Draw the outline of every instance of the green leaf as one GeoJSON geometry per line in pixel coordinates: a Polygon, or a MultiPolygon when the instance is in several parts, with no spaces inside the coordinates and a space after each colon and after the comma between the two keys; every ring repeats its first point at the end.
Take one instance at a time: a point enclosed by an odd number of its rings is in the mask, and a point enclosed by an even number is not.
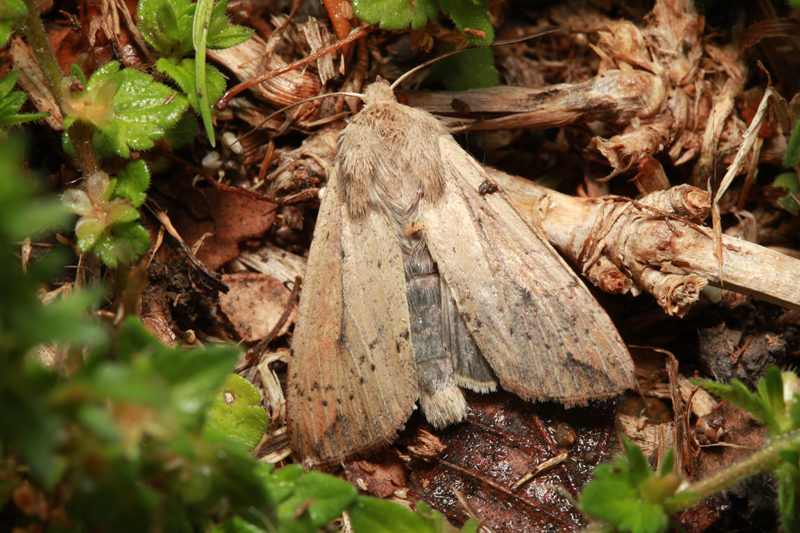
{"type": "Polygon", "coordinates": [[[800,468],[800,451],[791,449],[784,449],[779,451],[779,455],[782,460],[792,465],[796,468],[800,468]]]}
{"type": "MultiPolygon", "coordinates": [[[[197,6],[189,0],[140,0],[137,14],[140,20],[138,27],[147,41],[167,60],[176,64],[194,49],[193,36],[193,17],[197,6]]],[[[207,47],[213,49],[225,49],[242,43],[252,36],[252,29],[240,26],[230,25],[226,13],[227,1],[223,0],[213,7],[207,40],[207,47]]]]}
{"type": "Polygon", "coordinates": [[[155,340],[153,336],[140,321],[133,317],[129,316],[122,321],[117,331],[116,347],[115,354],[117,359],[125,363],[129,363],[133,361],[143,353],[150,355],[150,348],[154,346],[159,347],[154,342],[155,340]]]}
{"type": "Polygon", "coordinates": [[[111,103],[116,111],[116,119],[110,128],[101,128],[101,132],[108,137],[117,154],[126,158],[130,157],[130,149],[145,150],[154,147],[154,141],[164,136],[165,132],[176,124],[188,106],[186,98],[179,94],[173,97],[174,90],[154,81],[151,77],[134,69],[123,69],[116,77],[120,85],[118,90],[111,103]],[[165,103],[172,97],[171,103],[165,103]]]}
{"type": "Polygon", "coordinates": [[[778,473],[779,486],[778,495],[778,505],[781,518],[781,522],[782,528],[785,533],[797,533],[800,529],[800,508],[798,508],[797,493],[797,486],[798,482],[797,473],[795,470],[794,475],[786,473],[778,473]]]}
{"type": "MultiPolygon", "coordinates": [[[[15,235],[18,241],[29,237],[33,238],[47,232],[63,227],[65,222],[70,218],[68,214],[60,205],[60,201],[53,199],[31,201],[28,205],[27,209],[20,213],[12,220],[8,220],[6,229],[10,235],[15,235]]],[[[1,173],[0,176],[7,176],[1,173]]]]}
{"type": "Polygon", "coordinates": [[[278,517],[283,520],[287,520],[297,516],[296,511],[304,505],[313,526],[324,526],[341,515],[343,510],[354,501],[358,494],[357,489],[349,483],[330,475],[317,472],[310,472],[297,479],[294,483],[295,490],[293,494],[278,505],[278,517]]]}
{"type": "MultiPolygon", "coordinates": [[[[226,25],[213,34],[209,34],[207,44],[208,48],[214,50],[231,48],[245,42],[252,37],[254,31],[249,28],[238,25],[226,25]]],[[[212,24],[215,22],[212,18],[212,24]]]]}
{"type": "MultiPolygon", "coordinates": [[[[79,400],[101,399],[119,402],[133,402],[147,406],[157,407],[166,403],[168,398],[164,382],[154,382],[147,369],[135,368],[125,365],[110,363],[103,363],[97,365],[84,379],[60,390],[61,396],[54,396],[52,400],[53,404],[61,404],[79,400]]],[[[153,339],[148,339],[151,344],[153,339]]]]}
{"type": "Polygon", "coordinates": [[[0,118],[3,118],[7,116],[13,116],[22,106],[26,102],[27,98],[23,93],[18,92],[14,92],[0,99],[0,118]]]}
{"type": "Polygon", "coordinates": [[[11,92],[19,76],[19,72],[12,71],[0,81],[0,127],[6,127],[20,124],[41,119],[49,116],[49,113],[38,113],[18,115],[16,114],[27,100],[27,96],[23,93],[19,92],[11,92]]]}
{"type": "Polygon", "coordinates": [[[77,247],[81,253],[89,253],[106,230],[107,226],[105,222],[94,218],[84,217],[76,224],[75,231],[77,239],[77,247]]]}
{"type": "Polygon", "coordinates": [[[128,223],[113,225],[110,232],[104,233],[97,241],[92,248],[95,254],[109,267],[115,268],[121,263],[129,263],[137,259],[148,250],[151,242],[149,232],[136,222],[126,222],[128,223]]]}
{"type": "Polygon", "coordinates": [[[222,523],[210,531],[212,533],[269,533],[268,531],[245,521],[238,517],[234,517],[222,523]]]}
{"type": "Polygon", "coordinates": [[[216,146],[209,100],[205,64],[209,27],[213,13],[214,0],[197,0],[197,7],[193,21],[193,43],[196,54],[195,72],[196,88],[195,94],[198,101],[197,108],[202,118],[209,141],[212,147],[216,146]]]}
{"type": "Polygon", "coordinates": [[[279,504],[287,499],[294,493],[296,483],[305,472],[303,465],[295,464],[284,467],[267,476],[267,485],[274,503],[279,504]]]}
{"type": "Polygon", "coordinates": [[[428,21],[436,18],[440,7],[435,0],[353,0],[353,10],[357,17],[369,24],[379,24],[381,29],[388,30],[399,30],[404,29],[410,25],[413,29],[418,29],[424,26],[428,21]]]}
{"type": "Polygon", "coordinates": [[[8,20],[0,20],[0,46],[6,46],[13,32],[16,23],[12,21],[8,20]]]}
{"type": "Polygon", "coordinates": [[[493,42],[494,38],[494,31],[489,18],[486,12],[489,8],[487,0],[440,0],[441,10],[452,19],[459,31],[463,33],[466,28],[482,31],[486,34],[485,38],[472,37],[465,34],[465,38],[474,45],[487,46],[493,42]]]}
{"type": "Polygon", "coordinates": [[[461,533],[478,533],[480,529],[481,525],[480,521],[474,518],[469,518],[461,529],[461,533]]]}
{"type": "Polygon", "coordinates": [[[154,369],[172,384],[172,403],[182,422],[188,428],[197,428],[202,421],[206,410],[214,400],[216,391],[223,385],[238,357],[239,351],[233,347],[207,349],[202,352],[190,352],[179,357],[169,354],[158,354],[154,359],[154,369]]]}
{"type": "Polygon", "coordinates": [[[639,447],[631,443],[623,436],[621,440],[623,446],[625,450],[627,459],[631,484],[635,487],[639,486],[652,475],[653,472],[650,466],[639,447]]]}
{"type": "Polygon", "coordinates": [[[122,224],[136,220],[139,218],[139,211],[129,203],[119,199],[110,203],[107,212],[107,222],[112,225],[117,224],[122,224]]]}
{"type": "MultiPolygon", "coordinates": [[[[166,74],[175,81],[187,96],[190,105],[197,113],[202,115],[200,108],[200,102],[196,82],[196,59],[185,59],[178,65],[174,65],[162,58],[157,61],[157,70],[166,74]]],[[[209,102],[218,100],[222,95],[226,87],[226,83],[224,78],[216,68],[207,64],[206,67],[206,75],[208,96],[209,102]]]]}
{"type": "MultiPolygon", "coordinates": [[[[118,62],[114,61],[105,65],[91,77],[86,86],[86,93],[94,95],[96,90],[101,91],[96,97],[103,100],[108,96],[108,87],[116,86],[115,93],[109,103],[114,112],[112,121],[108,122],[107,117],[100,112],[103,108],[102,102],[93,104],[98,108],[95,114],[104,116],[102,121],[95,123],[99,130],[94,136],[94,143],[100,157],[114,154],[129,159],[131,150],[144,150],[154,147],[154,141],[164,136],[166,131],[176,124],[188,106],[187,98],[164,85],[154,81],[150,76],[131,68],[120,71],[118,62]]],[[[68,151],[72,151],[68,132],[65,132],[64,146],[68,151]]]]}
{"type": "Polygon", "coordinates": [[[783,383],[780,368],[774,365],[769,367],[764,377],[759,380],[758,387],[759,394],[764,404],[769,411],[769,418],[766,422],[770,429],[773,436],[777,435],[792,429],[786,426],[782,422],[786,420],[786,410],[784,405],[783,392],[783,383]]]}
{"type": "Polygon", "coordinates": [[[627,457],[616,457],[614,463],[600,465],[595,470],[595,479],[585,486],[580,498],[580,505],[583,511],[610,524],[620,531],[629,531],[635,533],[660,533],[666,531],[668,519],[663,503],[671,499],[682,482],[680,477],[670,470],[662,469],[654,474],[639,448],[633,445],[623,437],[622,441],[627,457]]]}
{"type": "Polygon", "coordinates": [[[181,119],[174,127],[167,131],[165,139],[170,143],[174,151],[193,142],[199,132],[196,115],[189,113],[185,113],[181,119]]]}
{"type": "Polygon", "coordinates": [[[0,11],[4,18],[9,17],[16,19],[25,16],[27,12],[25,4],[22,0],[2,0],[0,11]]]}
{"type": "Polygon", "coordinates": [[[209,419],[205,428],[217,431],[233,439],[244,443],[248,450],[254,449],[264,435],[269,422],[269,417],[260,404],[261,396],[257,389],[244,377],[229,373],[221,390],[217,392],[211,405],[208,410],[209,419]]]}
{"type": "MultiPolygon", "coordinates": [[[[488,48],[477,48],[468,50],[441,60],[431,66],[431,75],[440,81],[450,91],[463,91],[471,89],[493,87],[499,84],[499,74],[494,64],[494,58],[492,50],[488,48]]],[[[441,52],[448,51],[454,47],[441,47],[441,52]]]]}
{"type": "Polygon", "coordinates": [[[4,117],[0,117],[0,127],[5,127],[17,125],[46,118],[50,115],[48,111],[43,113],[33,113],[18,115],[13,115],[4,117]]]}
{"type": "Polygon", "coordinates": [[[86,402],[78,406],[76,417],[77,421],[92,433],[109,442],[115,442],[119,439],[119,435],[116,423],[106,408],[98,405],[86,402]]]}
{"type": "Polygon", "coordinates": [[[131,201],[134,207],[140,207],[144,202],[147,196],[146,191],[150,183],[150,176],[146,164],[143,160],[139,159],[128,164],[117,176],[117,184],[114,190],[113,197],[119,197],[131,201]]]}
{"type": "Polygon", "coordinates": [[[793,402],[790,411],[790,415],[792,423],[795,428],[800,428],[800,395],[795,394],[793,398],[793,402]]]}
{"type": "MultiPolygon", "coordinates": [[[[795,172],[786,172],[777,176],[771,185],[773,187],[787,189],[787,194],[777,199],[777,204],[784,209],[796,216],[800,215],[800,206],[792,196],[792,194],[796,197],[800,197],[800,185],[797,176],[795,172]]],[[[800,127],[794,132],[800,131],[800,127]]]]}
{"type": "Polygon", "coordinates": [[[5,46],[8,42],[15,26],[23,22],[26,11],[24,2],[20,0],[3,0],[0,4],[0,46],[5,46]]]}
{"type": "Polygon", "coordinates": [[[253,30],[242,26],[234,25],[229,25],[229,21],[226,13],[227,9],[227,0],[220,0],[213,8],[207,36],[207,47],[210,49],[224,49],[232,47],[247,41],[253,35],[253,30]]]}
{"type": "Polygon", "coordinates": [[[784,157],[783,163],[785,167],[791,167],[800,163],[800,122],[795,127],[789,140],[784,157]]]}
{"type": "Polygon", "coordinates": [[[629,531],[635,533],[659,533],[667,530],[668,518],[661,505],[641,501],[638,497],[636,492],[627,482],[614,476],[600,474],[601,467],[597,468],[595,479],[584,488],[580,500],[582,509],[589,514],[617,527],[621,531],[629,531]]]}
{"type": "Polygon", "coordinates": [[[70,76],[72,77],[85,87],[89,84],[88,83],[85,74],[81,68],[76,64],[72,64],[70,68],[70,76]]]}
{"type": "Polygon", "coordinates": [[[19,77],[19,71],[10,71],[7,75],[0,80],[0,98],[4,98],[10,94],[19,77]]]}
{"type": "Polygon", "coordinates": [[[419,514],[411,512],[404,507],[394,502],[368,497],[359,497],[355,504],[348,508],[354,533],[433,533],[433,529],[419,514]]]}
{"type": "Polygon", "coordinates": [[[159,52],[161,56],[170,60],[178,61],[192,50],[192,16],[195,11],[196,5],[189,0],[140,0],[138,7],[137,14],[140,21],[137,26],[147,42],[159,52]]]}
{"type": "Polygon", "coordinates": [[[701,386],[710,392],[719,396],[751,414],[755,418],[761,422],[769,425],[770,423],[774,425],[775,421],[771,413],[768,408],[760,397],[752,392],[741,382],[737,380],[732,380],[731,384],[727,385],[707,380],[701,380],[691,379],[692,382],[701,386]]]}

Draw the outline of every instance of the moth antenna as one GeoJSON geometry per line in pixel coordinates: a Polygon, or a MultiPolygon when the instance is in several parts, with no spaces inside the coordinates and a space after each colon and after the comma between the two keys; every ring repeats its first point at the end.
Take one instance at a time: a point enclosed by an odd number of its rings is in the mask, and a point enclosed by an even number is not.
{"type": "Polygon", "coordinates": [[[264,82],[272,78],[301,67],[305,66],[331,52],[368,34],[379,27],[375,25],[370,26],[363,26],[356,29],[346,38],[307,57],[290,64],[286,66],[245,82],[239,84],[224,93],[222,97],[214,104],[214,108],[219,111],[224,110],[227,106],[232,98],[249,88],[264,82]]]}
{"type": "Polygon", "coordinates": [[[238,143],[251,135],[259,128],[269,121],[269,120],[277,115],[281,114],[292,108],[311,101],[336,96],[346,96],[357,97],[364,100],[364,95],[359,93],[343,92],[336,92],[332,93],[328,93],[312,97],[293,103],[274,112],[268,116],[259,124],[253,128],[247,133],[237,138],[231,145],[232,146],[238,143]]]}
{"type": "MultiPolygon", "coordinates": [[[[395,82],[391,84],[391,89],[395,89],[401,82],[412,74],[438,61],[471,49],[480,48],[484,47],[477,45],[473,45],[466,48],[449,52],[428,61],[410,70],[399,77],[395,82]]],[[[560,28],[558,28],[516,38],[498,41],[493,42],[490,46],[496,46],[516,43],[535,38],[560,31],[560,28]]]]}

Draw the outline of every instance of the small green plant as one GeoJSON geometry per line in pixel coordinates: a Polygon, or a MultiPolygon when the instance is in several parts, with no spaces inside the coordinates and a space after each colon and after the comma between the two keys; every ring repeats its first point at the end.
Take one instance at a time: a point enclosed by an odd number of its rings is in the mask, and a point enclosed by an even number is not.
{"type": "Polygon", "coordinates": [[[252,35],[252,29],[229,24],[226,16],[227,0],[214,4],[213,0],[204,0],[194,3],[189,0],[140,0],[138,13],[140,20],[138,27],[147,41],[162,56],[157,65],[159,71],[165,73],[175,80],[188,97],[192,106],[202,117],[211,146],[215,145],[210,103],[220,97],[225,87],[225,80],[215,68],[205,63],[206,49],[228,49],[248,40],[252,35]],[[183,58],[193,50],[197,56],[192,61],[183,58]]]}
{"type": "Polygon", "coordinates": [[[741,408],[766,425],[770,435],[770,443],[740,462],[731,465],[708,478],[689,485],[681,485],[679,476],[672,471],[671,455],[660,470],[654,473],[638,448],[623,440],[627,458],[617,457],[612,464],[598,467],[595,473],[596,478],[585,487],[580,500],[581,507],[587,514],[606,523],[605,531],[614,531],[638,533],[660,533],[667,530],[669,516],[695,505],[704,499],[758,473],[767,472],[777,476],[779,483],[779,509],[785,533],[797,533],[800,529],[797,493],[800,486],[800,379],[794,372],[782,372],[773,365],[759,382],[757,394],[735,379],[728,385],[705,380],[693,380],[698,384],[741,408]]]}
{"type": "Polygon", "coordinates": [[[469,32],[463,35],[472,44],[485,46],[491,44],[494,40],[494,31],[489,18],[486,12],[489,6],[487,0],[421,0],[414,2],[403,0],[353,0],[353,9],[356,15],[362,20],[370,24],[379,24],[382,29],[391,30],[401,30],[410,27],[414,29],[420,29],[431,20],[435,20],[440,10],[449,16],[459,31],[463,32],[468,29],[483,32],[485,36],[476,36],[476,32],[469,32]]]}
{"type": "Polygon", "coordinates": [[[586,486],[581,495],[581,507],[588,514],[615,526],[619,531],[639,533],[658,533],[666,530],[668,523],[668,516],[665,505],[675,494],[681,483],[680,476],[673,471],[673,455],[671,449],[659,471],[654,472],[638,447],[630,443],[623,437],[622,442],[627,457],[618,457],[611,463],[598,466],[595,471],[595,479],[586,486]]]}
{"type": "Polygon", "coordinates": [[[146,198],[146,190],[149,185],[149,174],[145,164],[141,159],[131,162],[113,181],[105,172],[99,172],[87,178],[82,189],[70,189],[63,195],[62,200],[67,209],[81,216],[75,227],[78,250],[82,253],[94,252],[106,265],[115,268],[121,263],[130,263],[148,250],[150,243],[149,233],[136,221],[140,215],[138,209],[146,198]]]}
{"type": "MultiPolygon", "coordinates": [[[[60,79],[57,95],[65,116],[63,142],[66,152],[81,159],[71,139],[76,132],[71,126],[80,123],[86,125],[92,138],[93,154],[83,153],[83,160],[104,159],[115,157],[130,158],[133,151],[149,150],[162,137],[181,145],[197,131],[191,121],[181,120],[189,105],[203,117],[210,141],[214,144],[211,116],[210,100],[217,100],[224,90],[226,82],[217,69],[205,63],[205,48],[226,48],[243,42],[251,36],[252,30],[229,24],[225,13],[227,2],[195,4],[188,0],[142,0],[138,8],[139,27],[146,39],[161,56],[156,67],[171,77],[187,95],[180,94],[136,69],[121,69],[117,61],[108,63],[93,73],[88,80],[81,69],[74,65],[69,76],[60,79]],[[200,33],[195,32],[198,18],[203,16],[200,33]],[[198,55],[195,59],[183,57],[196,49],[198,55]]],[[[110,268],[131,262],[147,250],[150,242],[149,235],[136,221],[139,216],[137,209],[145,200],[150,176],[143,161],[132,161],[114,180],[98,170],[87,176],[83,189],[68,191],[64,196],[65,206],[81,216],[76,228],[78,251],[97,254],[110,268]]],[[[0,96],[7,85],[12,86],[15,79],[4,85],[0,81],[0,96]]],[[[2,105],[0,101],[0,126],[3,126],[2,105]]],[[[54,59],[44,52],[41,60],[54,59]]],[[[61,77],[55,68],[51,78],[61,77]]],[[[35,20],[27,25],[33,29],[35,20]]]]}
{"type": "Polygon", "coordinates": [[[763,464],[763,469],[775,475],[779,481],[779,496],[778,500],[783,528],[786,533],[795,533],[800,531],[800,502],[797,497],[800,486],[800,443],[795,442],[800,431],[800,378],[793,372],[781,372],[777,366],[771,366],[758,384],[758,392],[754,393],[738,380],[733,380],[730,386],[709,381],[699,381],[703,387],[745,410],[768,428],[772,445],[785,441],[787,445],[776,448],[777,456],[763,464]]]}
{"type": "MultiPolygon", "coordinates": [[[[106,159],[115,156],[129,158],[132,150],[146,150],[154,147],[154,141],[164,136],[179,120],[188,106],[187,98],[168,87],[155,81],[149,76],[134,69],[120,69],[119,63],[113,60],[97,70],[88,81],[79,67],[73,66],[70,77],[64,78],[61,83],[63,107],[66,115],[64,122],[65,130],[78,120],[91,124],[95,129],[93,141],[99,158],[106,159]]],[[[65,149],[72,153],[70,134],[66,132],[64,138],[65,149]]]]}

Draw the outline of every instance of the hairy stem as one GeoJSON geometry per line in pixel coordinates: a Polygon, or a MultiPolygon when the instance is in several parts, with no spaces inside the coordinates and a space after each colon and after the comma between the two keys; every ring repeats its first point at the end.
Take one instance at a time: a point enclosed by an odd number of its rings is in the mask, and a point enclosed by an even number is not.
{"type": "Polygon", "coordinates": [[[747,478],[770,469],[780,460],[779,452],[785,449],[800,447],[800,429],[775,438],[771,442],[748,457],[727,467],[713,475],[698,482],[692,484],[684,490],[678,493],[693,493],[692,497],[665,505],[665,510],[670,515],[689,508],[697,504],[703,500],[747,478]]]}
{"type": "MultiPolygon", "coordinates": [[[[51,48],[37,9],[34,0],[24,0],[27,12],[24,27],[27,39],[32,48],[38,63],[44,73],[50,89],[58,105],[62,106],[62,97],[60,89],[63,75],[51,48]]],[[[76,153],[79,165],[85,177],[92,175],[100,170],[98,159],[93,146],[91,127],[77,120],[69,129],[70,138],[76,153]]]]}
{"type": "Polygon", "coordinates": [[[100,171],[100,166],[93,144],[93,134],[92,129],[89,125],[79,119],[71,125],[68,131],[78,160],[79,165],[83,173],[84,177],[88,177],[100,171]]]}
{"type": "Polygon", "coordinates": [[[37,9],[34,0],[23,0],[25,4],[27,12],[24,25],[24,30],[28,41],[43,72],[57,103],[61,106],[61,95],[59,89],[61,80],[63,75],[51,48],[37,9]]]}

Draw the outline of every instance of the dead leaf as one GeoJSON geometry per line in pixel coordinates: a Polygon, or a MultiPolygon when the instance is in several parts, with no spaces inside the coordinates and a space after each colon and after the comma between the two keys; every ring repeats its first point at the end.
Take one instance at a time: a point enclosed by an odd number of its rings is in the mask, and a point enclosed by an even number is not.
{"type": "MultiPolygon", "coordinates": [[[[223,282],[229,286],[230,291],[220,296],[220,308],[233,325],[238,335],[247,342],[255,342],[266,336],[278,322],[286,306],[291,293],[280,281],[273,277],[257,273],[241,273],[223,276],[223,282]]],[[[296,316],[296,303],[290,315],[278,336],[285,334],[296,316]]]]}
{"type": "Polygon", "coordinates": [[[487,395],[467,392],[468,416],[467,422],[438,431],[424,425],[425,430],[435,434],[447,447],[437,461],[430,463],[418,460],[410,477],[413,495],[441,511],[454,523],[461,524],[469,517],[454,491],[460,491],[470,506],[496,532],[522,533],[545,531],[575,531],[583,525],[582,516],[562,490],[575,499],[584,485],[588,481],[595,466],[604,459],[613,428],[616,406],[615,402],[593,402],[589,407],[566,409],[559,405],[546,403],[531,404],[505,392],[487,395]],[[524,476],[566,451],[566,460],[537,475],[514,492],[511,487],[524,476]],[[558,445],[556,432],[562,433],[565,423],[573,430],[575,439],[569,447],[558,445]]]}

